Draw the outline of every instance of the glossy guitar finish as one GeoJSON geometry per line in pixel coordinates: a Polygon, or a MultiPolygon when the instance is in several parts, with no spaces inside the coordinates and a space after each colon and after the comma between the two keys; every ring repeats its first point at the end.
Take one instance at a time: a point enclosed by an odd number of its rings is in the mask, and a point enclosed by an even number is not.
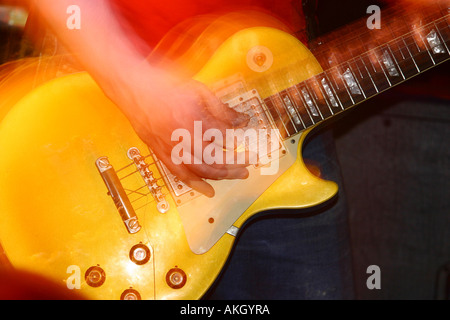
{"type": "MultiPolygon", "coordinates": [[[[214,281],[224,265],[236,237],[230,230],[235,231],[256,213],[273,208],[307,208],[321,203],[337,194],[336,183],[319,179],[308,171],[301,157],[301,145],[308,132],[299,133],[284,141],[286,152],[280,160],[280,173],[275,176],[264,176],[263,189],[258,169],[252,168],[249,180],[229,182],[224,181],[214,182],[216,195],[211,201],[201,196],[178,206],[166,184],[161,189],[171,209],[164,213],[157,211],[155,199],[142,189],[143,181],[127,155],[129,149],[136,146],[144,156],[148,154],[148,149],[137,136],[123,114],[107,99],[87,73],[76,73],[47,82],[29,93],[16,104],[3,120],[0,127],[0,221],[0,240],[8,258],[15,268],[36,272],[64,285],[76,285],[79,278],[81,289],[73,289],[91,299],[114,299],[139,297],[143,299],[196,299],[201,297],[214,281]],[[101,157],[107,157],[128,193],[141,227],[136,234],[129,233],[101,178],[95,162],[101,157]],[[189,239],[204,234],[205,230],[192,228],[187,224],[201,222],[214,227],[212,240],[205,246],[192,244],[189,239]],[[212,220],[201,205],[210,205],[212,201],[217,201],[217,215],[212,220]],[[146,255],[146,262],[140,265],[133,261],[140,253],[146,255]],[[136,251],[136,256],[129,252],[138,245],[149,251],[136,251]],[[226,219],[233,215],[231,225],[226,219]]],[[[294,37],[275,29],[261,27],[242,30],[224,42],[194,78],[206,84],[215,91],[220,81],[238,76],[249,90],[256,89],[261,100],[321,72],[321,68],[310,52],[294,37]]],[[[162,174],[150,156],[146,160],[155,179],[159,179],[162,174]]]]}

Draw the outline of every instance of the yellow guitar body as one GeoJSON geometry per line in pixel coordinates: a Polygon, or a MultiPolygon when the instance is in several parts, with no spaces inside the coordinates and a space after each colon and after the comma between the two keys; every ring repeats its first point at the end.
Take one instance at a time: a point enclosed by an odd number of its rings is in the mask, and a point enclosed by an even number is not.
{"type": "MultiPolygon", "coordinates": [[[[159,213],[154,198],[140,189],[144,182],[127,156],[128,149],[136,146],[145,156],[149,152],[121,112],[103,93],[87,73],[76,73],[49,81],[28,93],[14,105],[2,121],[0,127],[0,241],[9,260],[15,268],[40,274],[90,299],[140,298],[145,299],[199,299],[215,280],[226,261],[235,240],[234,233],[220,231],[223,226],[211,229],[211,233],[217,240],[194,239],[183,217],[192,213],[191,217],[201,216],[203,196],[179,206],[165,183],[162,190],[170,207],[166,213],[159,213]],[[124,188],[128,192],[142,229],[134,235],[128,232],[107,190],[96,166],[96,159],[106,155],[116,171],[120,171],[124,188]],[[150,251],[148,261],[140,266],[130,259],[130,251],[137,244],[145,245],[150,251]],[[87,276],[96,286],[88,284],[87,276]]],[[[289,34],[270,28],[259,27],[242,30],[225,41],[194,78],[213,88],[223,80],[238,76],[249,89],[255,89],[263,99],[321,72],[321,68],[307,48],[289,34]],[[262,61],[253,58],[262,52],[265,56],[262,61]]],[[[237,217],[232,224],[235,231],[255,214],[268,209],[281,208],[305,208],[317,205],[333,197],[337,191],[337,184],[319,178],[310,173],[304,164],[301,155],[301,145],[308,133],[303,131],[285,141],[287,153],[281,162],[279,175],[275,178],[268,176],[267,189],[250,193],[258,171],[254,168],[248,181],[234,180],[232,189],[217,181],[216,196],[209,201],[220,199],[221,190],[227,190],[226,199],[217,202],[217,207],[226,208],[223,204],[227,198],[235,203],[246,203],[240,212],[230,212],[209,220],[210,225],[219,224],[232,214],[237,217]]],[[[157,179],[164,175],[148,156],[149,168],[157,179]]],[[[198,234],[202,234],[202,229],[196,229],[198,234]]]]}

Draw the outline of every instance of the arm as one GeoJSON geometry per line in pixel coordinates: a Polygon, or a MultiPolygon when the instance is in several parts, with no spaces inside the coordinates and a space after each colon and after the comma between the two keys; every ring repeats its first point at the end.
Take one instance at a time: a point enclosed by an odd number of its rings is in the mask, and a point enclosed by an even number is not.
{"type": "Polygon", "coordinates": [[[63,43],[78,59],[111,100],[116,104],[127,117],[142,140],[148,145],[173,173],[192,187],[209,196],[213,196],[215,190],[202,179],[224,179],[245,178],[248,174],[247,168],[237,165],[209,165],[205,164],[195,165],[174,165],[171,160],[171,151],[174,145],[170,138],[174,129],[185,128],[192,132],[194,120],[203,120],[203,129],[214,128],[224,131],[232,127],[231,120],[240,119],[238,114],[225,106],[201,83],[179,77],[176,72],[155,68],[145,61],[145,57],[138,53],[129,37],[118,22],[107,0],[35,0],[35,6],[49,26],[63,43]],[[66,27],[67,15],[66,10],[73,3],[81,8],[81,30],[71,30],[66,27]],[[225,120],[224,115],[228,115],[229,120],[225,120]]]}
{"type": "Polygon", "coordinates": [[[145,57],[139,55],[121,26],[117,21],[107,0],[98,0],[94,1],[84,0],[73,1],[69,0],[34,0],[34,5],[38,12],[70,52],[75,54],[80,62],[89,72],[106,93],[110,95],[111,91],[120,87],[119,83],[124,83],[128,77],[125,70],[141,70],[149,73],[149,77],[157,79],[159,73],[149,65],[144,63],[145,57]],[[78,5],[81,10],[82,24],[80,29],[71,30],[65,25],[69,16],[66,10],[72,4],[78,5]]]}

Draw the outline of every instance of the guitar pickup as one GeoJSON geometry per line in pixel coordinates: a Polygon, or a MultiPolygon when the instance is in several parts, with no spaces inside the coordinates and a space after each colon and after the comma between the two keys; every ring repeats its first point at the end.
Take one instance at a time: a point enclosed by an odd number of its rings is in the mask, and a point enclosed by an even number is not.
{"type": "Polygon", "coordinates": [[[246,127],[240,128],[243,130],[253,130],[257,133],[254,137],[257,139],[250,140],[250,145],[244,145],[247,150],[256,152],[258,158],[256,163],[252,165],[256,168],[259,168],[279,159],[286,153],[286,149],[282,141],[282,138],[277,128],[275,123],[271,121],[270,112],[262,101],[256,89],[254,89],[237,96],[230,100],[222,102],[228,104],[229,108],[233,109],[239,113],[247,114],[250,120],[246,127]]]}
{"type": "MultiPolygon", "coordinates": [[[[175,201],[176,205],[179,206],[196,198],[202,195],[202,194],[188,186],[183,181],[173,174],[170,171],[161,161],[156,161],[158,168],[162,174],[166,184],[168,186],[172,196],[175,201]]],[[[155,161],[157,156],[153,155],[155,161]]]]}
{"type": "Polygon", "coordinates": [[[108,190],[108,194],[112,197],[114,203],[127,230],[130,234],[134,234],[138,232],[141,228],[136,214],[124,189],[118,177],[116,172],[113,167],[109,162],[108,157],[101,157],[96,161],[96,165],[105,184],[108,190]]]}

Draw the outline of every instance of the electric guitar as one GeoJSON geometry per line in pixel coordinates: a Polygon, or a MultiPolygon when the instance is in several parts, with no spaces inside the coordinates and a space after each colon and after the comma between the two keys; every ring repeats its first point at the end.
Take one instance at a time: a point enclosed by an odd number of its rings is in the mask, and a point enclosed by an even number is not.
{"type": "Polygon", "coordinates": [[[307,134],[317,126],[352,107],[449,59],[450,17],[447,8],[440,7],[418,25],[390,29],[388,39],[374,41],[370,30],[350,36],[347,43],[359,42],[357,53],[335,40],[333,52],[329,52],[319,45],[311,52],[293,36],[274,28],[264,27],[247,28],[233,34],[223,42],[193,78],[205,84],[225,103],[235,110],[249,114],[248,128],[272,128],[278,131],[276,148],[263,156],[265,160],[249,167],[250,176],[244,180],[210,181],[217,194],[212,198],[206,197],[187,186],[169,171],[137,136],[127,119],[103,93],[90,76],[84,72],[74,73],[47,81],[12,103],[0,126],[0,241],[7,257],[15,268],[34,272],[49,278],[90,299],[196,299],[201,297],[216,279],[226,261],[237,235],[245,222],[259,212],[277,208],[309,208],[327,201],[338,192],[336,184],[313,175],[306,167],[301,156],[301,146],[307,134]],[[275,161],[279,170],[269,176],[260,172],[275,161]]]}

